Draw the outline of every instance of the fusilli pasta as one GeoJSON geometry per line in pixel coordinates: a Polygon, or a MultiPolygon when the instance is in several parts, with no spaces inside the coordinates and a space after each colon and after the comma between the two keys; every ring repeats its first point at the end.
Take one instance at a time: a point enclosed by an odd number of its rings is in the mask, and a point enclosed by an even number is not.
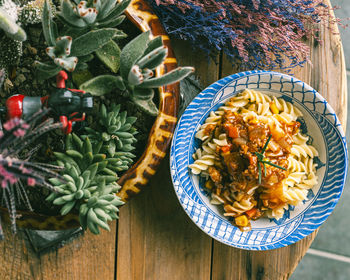
{"type": "Polygon", "coordinates": [[[281,219],[289,205],[297,205],[306,200],[310,189],[317,184],[316,165],[313,160],[318,154],[317,150],[309,143],[309,136],[302,134],[299,130],[300,123],[296,120],[303,115],[294,105],[281,98],[271,97],[260,92],[249,89],[246,89],[228,101],[215,112],[211,112],[205,122],[196,133],[196,138],[202,140],[202,144],[193,155],[194,161],[189,167],[193,174],[205,177],[205,187],[211,194],[211,204],[223,205],[224,215],[234,218],[234,223],[243,230],[249,229],[251,220],[257,219],[265,215],[270,218],[281,219]]]}

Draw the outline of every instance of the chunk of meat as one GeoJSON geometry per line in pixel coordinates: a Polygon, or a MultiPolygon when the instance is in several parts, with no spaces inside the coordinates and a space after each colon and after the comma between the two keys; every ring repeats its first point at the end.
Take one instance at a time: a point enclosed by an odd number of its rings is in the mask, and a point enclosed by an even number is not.
{"type": "Polygon", "coordinates": [[[220,174],[219,170],[218,170],[214,167],[210,166],[208,169],[209,175],[213,182],[216,183],[221,183],[222,179],[222,175],[220,174]]]}
{"type": "Polygon", "coordinates": [[[211,134],[215,128],[216,126],[216,124],[209,124],[205,127],[204,131],[204,135],[208,135],[207,136],[211,134]]]}
{"type": "Polygon", "coordinates": [[[224,162],[227,167],[228,171],[228,173],[232,176],[236,175],[235,174],[235,173],[240,172],[245,168],[245,164],[244,159],[240,154],[239,152],[233,152],[229,154],[223,155],[224,162]]]}

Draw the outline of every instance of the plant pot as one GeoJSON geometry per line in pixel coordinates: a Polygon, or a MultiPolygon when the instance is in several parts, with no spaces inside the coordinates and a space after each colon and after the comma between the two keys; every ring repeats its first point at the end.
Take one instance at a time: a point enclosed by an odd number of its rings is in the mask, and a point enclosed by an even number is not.
{"type": "MultiPolygon", "coordinates": [[[[149,180],[155,173],[157,168],[164,157],[171,140],[177,119],[176,119],[179,102],[179,84],[174,84],[159,88],[159,113],[150,132],[147,144],[144,152],[135,164],[128,170],[123,175],[118,182],[122,187],[118,195],[126,202],[133,196],[140,192],[142,188],[146,186],[149,180]]],[[[176,68],[177,64],[170,44],[170,40],[163,28],[159,20],[145,0],[133,0],[126,11],[127,18],[132,22],[143,32],[150,30],[153,36],[161,36],[168,49],[168,55],[163,65],[156,70],[156,76],[159,76],[176,68]]],[[[17,211],[17,216],[16,223],[18,227],[40,230],[59,230],[80,227],[78,215],[71,213],[64,216],[59,215],[55,216],[50,216],[28,211],[17,211]]],[[[5,222],[9,222],[8,210],[0,207],[0,214],[5,222]]]]}

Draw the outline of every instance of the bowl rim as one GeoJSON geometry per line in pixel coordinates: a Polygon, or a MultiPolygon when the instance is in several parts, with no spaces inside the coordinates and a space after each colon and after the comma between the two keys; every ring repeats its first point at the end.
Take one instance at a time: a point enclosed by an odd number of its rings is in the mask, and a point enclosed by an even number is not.
{"type": "MultiPolygon", "coordinates": [[[[348,162],[347,145],[344,132],[334,110],[331,106],[319,93],[306,83],[292,76],[286,74],[273,71],[256,70],[233,74],[223,78],[211,84],[200,92],[187,107],[180,119],[176,128],[173,139],[171,144],[170,157],[169,161],[173,186],[177,197],[180,204],[190,219],[206,234],[220,242],[233,247],[248,250],[268,250],[288,246],[304,238],[310,234],[325,222],[334,209],[340,198],[343,191],[347,174],[348,162]],[[270,244],[256,245],[243,245],[230,242],[212,232],[208,231],[205,227],[198,222],[202,214],[198,214],[198,218],[196,222],[189,211],[181,201],[181,195],[175,186],[175,180],[178,180],[179,189],[183,188],[173,167],[175,164],[175,149],[178,131],[183,121],[187,109],[193,106],[193,102],[197,99],[203,98],[206,93],[210,91],[212,103],[202,116],[196,122],[196,128],[198,128],[205,115],[213,110],[217,106],[223,103],[217,95],[229,84],[231,84],[236,80],[249,76],[260,76],[261,74],[281,77],[281,84],[283,79],[288,79],[300,84],[304,88],[312,90],[314,94],[314,101],[317,100],[323,103],[326,111],[334,118],[334,128],[338,133],[337,138],[341,138],[342,146],[342,156],[344,156],[344,165],[341,169],[345,174],[341,177],[342,183],[336,197],[332,197],[333,203],[327,207],[327,213],[321,218],[319,218],[317,224],[310,226],[304,231],[302,235],[295,237],[291,240],[286,241],[286,239],[297,230],[302,221],[301,219],[295,229],[284,238],[270,244]],[[219,101],[213,104],[214,98],[219,101]]],[[[289,219],[282,224],[284,225],[298,220],[294,216],[293,219],[289,219]]],[[[303,210],[298,216],[302,215],[307,210],[311,207],[316,200],[315,198],[308,208],[303,210]]],[[[295,100],[299,100],[293,96],[286,94],[281,89],[280,94],[289,96],[295,100]]],[[[193,145],[193,135],[192,135],[187,146],[193,145]]],[[[319,193],[320,193],[325,183],[321,182],[319,193]]],[[[308,113],[314,118],[314,113],[308,109],[308,113]]],[[[208,205],[204,203],[200,206],[209,209],[208,205]]],[[[194,187],[192,181],[190,188],[194,187]]],[[[281,225],[275,225],[276,229],[281,225]]],[[[223,100],[230,98],[226,96],[223,100]]],[[[197,205],[193,204],[194,209],[197,205]]],[[[265,92],[269,90],[264,88],[265,92]]],[[[234,91],[235,94],[240,91],[234,91]]]]}

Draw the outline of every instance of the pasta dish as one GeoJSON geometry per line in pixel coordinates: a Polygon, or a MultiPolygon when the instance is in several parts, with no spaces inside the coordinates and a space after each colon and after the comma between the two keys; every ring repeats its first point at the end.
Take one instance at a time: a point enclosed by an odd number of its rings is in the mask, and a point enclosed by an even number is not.
{"type": "Polygon", "coordinates": [[[291,205],[296,205],[307,199],[308,191],[317,184],[316,167],[314,157],[318,156],[318,152],[309,142],[309,137],[300,132],[300,123],[297,119],[303,115],[294,105],[281,98],[272,97],[257,91],[247,89],[232,98],[217,110],[211,112],[205,122],[196,133],[195,137],[201,140],[201,145],[193,155],[194,161],[189,167],[192,173],[203,178],[205,188],[211,195],[211,203],[223,206],[225,216],[232,217],[233,223],[243,231],[251,230],[251,221],[264,216],[278,220],[283,217],[285,210],[291,205]]]}

